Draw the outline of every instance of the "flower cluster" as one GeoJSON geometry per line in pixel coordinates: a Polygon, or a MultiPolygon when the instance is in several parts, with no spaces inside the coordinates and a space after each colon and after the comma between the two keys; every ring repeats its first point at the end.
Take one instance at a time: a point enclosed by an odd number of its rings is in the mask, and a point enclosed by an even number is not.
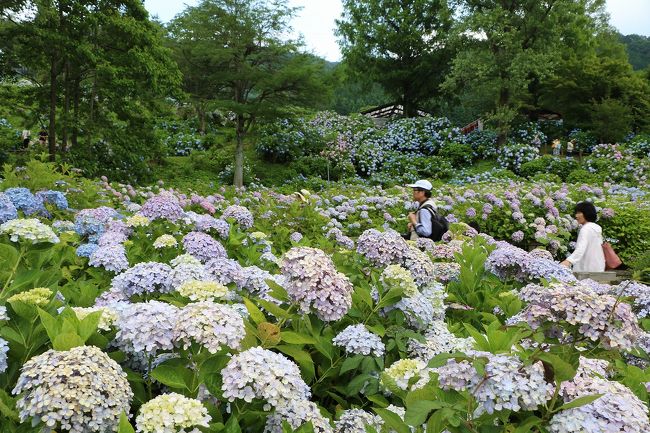
{"type": "MultiPolygon", "coordinates": [[[[640,329],[635,316],[629,304],[619,303],[615,297],[608,295],[600,295],[591,288],[581,284],[571,284],[555,283],[547,287],[531,284],[520,290],[519,297],[529,303],[523,311],[509,319],[510,324],[525,320],[534,330],[549,322],[554,326],[575,327],[578,333],[594,341],[599,341],[607,348],[629,349],[633,346],[640,329]]],[[[565,329],[568,333],[571,329],[565,329]]]]}
{"type": "Polygon", "coordinates": [[[17,210],[10,198],[4,193],[0,193],[0,224],[4,223],[10,220],[18,218],[17,210]]]}
{"type": "Polygon", "coordinates": [[[162,192],[148,199],[142,206],[139,213],[151,220],[160,219],[165,219],[172,222],[176,222],[184,217],[185,214],[181,205],[177,197],[171,193],[163,190],[162,192]]]}
{"type": "Polygon", "coordinates": [[[203,346],[211,353],[217,353],[223,345],[233,349],[238,349],[246,333],[242,316],[230,306],[213,303],[211,300],[188,304],[180,310],[174,332],[174,341],[187,349],[193,341],[203,346]]]}
{"type": "Polygon", "coordinates": [[[497,355],[486,352],[467,351],[472,360],[461,360],[451,359],[443,366],[436,369],[440,387],[445,390],[470,391],[479,405],[476,410],[476,416],[486,412],[491,414],[495,411],[508,410],[514,411],[527,410],[534,410],[552,397],[554,388],[552,384],[546,382],[544,376],[544,368],[541,362],[537,362],[530,365],[524,365],[518,357],[504,354],[497,355]],[[471,361],[475,361],[478,357],[486,361],[484,374],[479,374],[471,361]]]}
{"type": "Polygon", "coordinates": [[[442,353],[464,352],[472,349],[474,340],[470,338],[459,338],[450,332],[445,322],[441,320],[436,320],[430,324],[425,333],[425,342],[421,342],[415,339],[409,341],[408,347],[410,355],[427,363],[434,357],[442,353]]]}
{"type": "Polygon", "coordinates": [[[69,206],[67,199],[64,193],[59,191],[49,190],[44,191],[40,191],[36,193],[36,197],[44,203],[48,203],[54,205],[60,210],[68,210],[69,206]]]}
{"type": "Polygon", "coordinates": [[[219,299],[227,296],[229,291],[227,287],[215,281],[203,281],[191,279],[184,282],[177,287],[176,291],[183,296],[188,298],[193,301],[203,301],[219,299]]]}
{"type": "Polygon", "coordinates": [[[338,320],[346,314],[352,303],[351,296],[353,289],[352,285],[347,277],[337,271],[331,259],[321,250],[305,247],[294,247],[285,254],[281,266],[282,273],[286,279],[286,290],[293,301],[299,303],[301,310],[307,313],[312,307],[320,319],[326,321],[338,320]]]}
{"type": "Polygon", "coordinates": [[[50,429],[62,428],[74,433],[115,431],[122,412],[129,413],[129,403],[133,395],[125,374],[117,363],[95,346],[79,346],[66,351],[49,350],[29,360],[22,366],[21,374],[12,393],[21,395],[16,405],[20,412],[21,421],[25,422],[30,418],[41,421],[50,429]]]}
{"type": "Polygon", "coordinates": [[[410,359],[406,358],[397,361],[388,368],[383,371],[381,375],[381,384],[389,390],[396,388],[405,391],[410,391],[424,387],[429,381],[429,374],[430,370],[425,362],[417,359],[410,359]]]}
{"type": "Polygon", "coordinates": [[[348,326],[342,331],[332,340],[333,344],[344,348],[347,354],[364,355],[366,356],[371,354],[376,357],[384,355],[385,347],[380,337],[372,333],[362,324],[348,326]]]}
{"type": "Polygon", "coordinates": [[[363,255],[377,266],[386,266],[390,264],[403,263],[404,259],[408,253],[409,247],[399,233],[393,230],[387,230],[383,233],[373,229],[369,229],[362,233],[357,242],[357,252],[363,255]]]}
{"type": "Polygon", "coordinates": [[[314,433],[333,433],[332,428],[327,418],[323,417],[315,403],[305,400],[290,400],[279,404],[275,409],[275,413],[267,417],[264,433],[283,433],[282,422],[286,421],[292,429],[297,429],[306,422],[311,422],[314,429],[314,433]]]}
{"type": "Polygon", "coordinates": [[[167,234],[164,234],[155,239],[153,243],[153,247],[156,249],[169,248],[174,247],[178,245],[178,243],[175,237],[171,235],[167,234]]]}
{"type": "Polygon", "coordinates": [[[48,226],[42,223],[37,219],[12,219],[0,225],[0,234],[5,234],[9,236],[12,242],[17,242],[25,240],[29,241],[34,244],[39,243],[58,243],[59,239],[52,229],[48,226]]]}
{"type": "Polygon", "coordinates": [[[400,288],[405,296],[412,296],[416,294],[418,290],[412,275],[409,271],[398,265],[388,265],[381,274],[380,280],[383,285],[385,290],[389,290],[393,288],[400,288]]]}
{"type": "Polygon", "coordinates": [[[211,417],[206,409],[200,401],[175,393],[169,393],[160,395],[148,401],[141,407],[136,420],[136,424],[137,432],[150,433],[176,433],[190,427],[199,426],[208,427],[211,417]]]}
{"type": "Polygon", "coordinates": [[[4,193],[11,201],[16,209],[23,212],[27,216],[29,216],[38,213],[43,215],[47,215],[47,212],[44,207],[42,197],[36,196],[29,191],[29,189],[21,187],[11,188],[4,191],[4,193]]]}
{"type": "Polygon", "coordinates": [[[142,262],[128,269],[124,272],[114,277],[111,284],[111,288],[120,292],[127,298],[136,295],[142,295],[156,293],[167,293],[172,290],[171,281],[171,276],[172,268],[168,265],[156,262],[142,262]]]}
{"type": "Polygon", "coordinates": [[[335,423],[334,433],[365,433],[369,430],[366,429],[367,426],[374,428],[377,432],[381,431],[383,424],[381,417],[372,414],[361,409],[350,409],[342,412],[339,418],[335,423]]]}
{"type": "Polygon", "coordinates": [[[246,207],[238,205],[231,205],[226,208],[222,214],[221,218],[225,220],[227,219],[231,219],[235,220],[240,227],[244,230],[250,229],[254,225],[253,215],[246,207]]]}
{"type": "Polygon", "coordinates": [[[91,209],[84,209],[78,212],[75,216],[75,231],[81,236],[87,236],[90,242],[97,242],[99,238],[103,233],[108,222],[116,218],[120,217],[119,213],[113,208],[102,206],[102,207],[91,209]]]}
{"type": "Polygon", "coordinates": [[[129,266],[128,260],[126,256],[126,250],[124,246],[118,243],[104,246],[100,248],[95,248],[89,258],[89,265],[95,267],[102,267],[108,271],[116,273],[126,270],[129,266]]]}
{"type": "Polygon", "coordinates": [[[242,399],[247,402],[251,402],[255,398],[264,400],[267,406],[277,407],[291,400],[308,400],[311,394],[309,388],[300,375],[300,371],[297,365],[282,355],[260,347],[254,347],[233,356],[221,372],[223,381],[222,389],[224,398],[232,402],[236,399],[242,399]]]}
{"type": "Polygon", "coordinates": [[[228,257],[225,248],[216,240],[206,233],[200,232],[191,232],[184,236],[182,241],[185,251],[198,259],[202,262],[206,262],[212,259],[223,257],[228,257]]]}
{"type": "Polygon", "coordinates": [[[242,267],[237,261],[223,257],[224,258],[219,258],[213,259],[207,262],[204,267],[209,276],[221,284],[226,285],[234,282],[239,288],[243,287],[247,279],[247,274],[242,267]]]}
{"type": "Polygon", "coordinates": [[[593,395],[602,395],[594,401],[574,408],[563,410],[554,415],[549,424],[549,431],[555,433],[589,433],[612,432],[643,432],[650,431],[650,422],[648,418],[648,408],[632,391],[623,385],[603,378],[600,369],[583,368],[584,358],[581,358],[581,367],[572,381],[561,383],[561,395],[566,404],[578,398],[593,395]]]}
{"type": "Polygon", "coordinates": [[[7,359],[8,358],[7,354],[9,350],[8,342],[0,337],[0,374],[5,372],[8,366],[7,359]]]}
{"type": "Polygon", "coordinates": [[[161,350],[171,350],[174,346],[174,331],[179,313],[179,309],[173,305],[157,301],[150,301],[143,303],[128,304],[118,309],[118,318],[116,325],[118,331],[115,337],[114,344],[122,350],[128,353],[145,352],[152,355],[161,350]]]}
{"type": "Polygon", "coordinates": [[[149,225],[151,221],[150,220],[150,219],[143,215],[139,214],[136,214],[127,218],[126,217],[125,224],[129,227],[145,227],[149,225]]]}
{"type": "Polygon", "coordinates": [[[49,288],[42,287],[38,287],[30,290],[14,294],[6,300],[9,302],[19,301],[20,302],[41,307],[47,305],[52,297],[53,293],[49,288]]]}

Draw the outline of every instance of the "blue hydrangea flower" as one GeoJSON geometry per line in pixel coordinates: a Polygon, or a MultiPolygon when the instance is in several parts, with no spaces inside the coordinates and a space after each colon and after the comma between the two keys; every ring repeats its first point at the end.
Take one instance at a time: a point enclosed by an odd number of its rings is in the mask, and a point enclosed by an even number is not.
{"type": "Polygon", "coordinates": [[[77,256],[82,257],[90,258],[90,257],[95,251],[95,250],[100,247],[96,244],[94,243],[87,243],[79,246],[76,250],[76,252],[77,256]]]}
{"type": "Polygon", "coordinates": [[[58,191],[51,190],[36,192],[36,197],[41,199],[45,203],[49,203],[54,205],[60,210],[68,210],[69,208],[68,202],[66,196],[62,192],[58,191]]]}
{"type": "Polygon", "coordinates": [[[26,188],[18,187],[20,188],[10,188],[5,191],[5,193],[13,203],[17,210],[23,211],[26,216],[32,215],[36,213],[47,214],[43,204],[43,200],[39,197],[35,196],[26,188]]]}
{"type": "Polygon", "coordinates": [[[15,206],[11,200],[6,194],[0,193],[0,224],[10,220],[18,218],[17,210],[15,206]]]}

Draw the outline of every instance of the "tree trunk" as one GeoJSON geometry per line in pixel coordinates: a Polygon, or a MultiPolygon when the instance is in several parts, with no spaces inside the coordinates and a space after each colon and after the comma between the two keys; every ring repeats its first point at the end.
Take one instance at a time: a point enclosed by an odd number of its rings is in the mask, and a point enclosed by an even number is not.
{"type": "Polygon", "coordinates": [[[68,146],[68,135],[70,124],[70,104],[71,94],[70,66],[69,62],[66,62],[64,76],[64,104],[63,121],[62,136],[61,153],[66,153],[68,146]]]}
{"type": "MultiPolygon", "coordinates": [[[[507,139],[507,129],[508,125],[503,118],[499,118],[497,128],[498,132],[497,141],[497,146],[500,147],[506,143],[507,139]]],[[[510,93],[508,88],[504,86],[500,87],[499,95],[498,108],[508,107],[510,99],[510,93]]]]}
{"type": "Polygon", "coordinates": [[[71,145],[73,148],[77,148],[78,142],[78,133],[79,111],[80,89],[80,80],[78,76],[76,76],[73,85],[73,121],[71,135],[71,145]]]}
{"type": "Polygon", "coordinates": [[[245,132],[244,127],[244,119],[242,114],[237,114],[236,141],[237,139],[235,154],[235,165],[234,178],[233,185],[238,188],[243,186],[243,161],[244,157],[243,152],[243,140],[245,132]]]}
{"type": "Polygon", "coordinates": [[[199,134],[201,135],[205,135],[206,133],[206,113],[202,103],[198,103],[196,107],[198,116],[199,118],[199,134]]]}
{"type": "Polygon", "coordinates": [[[57,91],[57,63],[56,58],[54,55],[51,59],[50,72],[50,106],[49,115],[48,138],[48,142],[49,160],[53,162],[55,161],[56,153],[56,113],[57,91]]]}

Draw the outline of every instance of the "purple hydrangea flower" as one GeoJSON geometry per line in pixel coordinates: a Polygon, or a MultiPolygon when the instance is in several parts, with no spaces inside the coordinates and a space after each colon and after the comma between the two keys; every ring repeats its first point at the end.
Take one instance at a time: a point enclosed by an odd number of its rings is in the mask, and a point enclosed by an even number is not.
{"type": "Polygon", "coordinates": [[[142,206],[139,213],[152,220],[159,219],[166,219],[172,222],[175,222],[183,218],[185,214],[178,198],[170,192],[162,191],[162,192],[148,199],[142,206]]]}
{"type": "Polygon", "coordinates": [[[0,224],[10,220],[18,218],[17,210],[10,198],[6,194],[0,193],[0,224]]]}
{"type": "Polygon", "coordinates": [[[168,293],[172,291],[171,280],[171,275],[172,268],[168,265],[156,262],[144,262],[136,265],[122,273],[114,277],[111,284],[111,289],[120,291],[128,298],[135,295],[139,295],[157,293],[168,293]]]}
{"type": "Polygon", "coordinates": [[[237,205],[231,205],[226,208],[223,213],[221,218],[225,220],[231,218],[235,220],[240,227],[244,230],[250,229],[254,225],[253,215],[246,207],[237,205]]]}
{"type": "Polygon", "coordinates": [[[206,233],[198,232],[191,232],[184,236],[182,241],[185,251],[205,263],[211,259],[222,257],[228,257],[225,248],[216,240],[206,233]]]}

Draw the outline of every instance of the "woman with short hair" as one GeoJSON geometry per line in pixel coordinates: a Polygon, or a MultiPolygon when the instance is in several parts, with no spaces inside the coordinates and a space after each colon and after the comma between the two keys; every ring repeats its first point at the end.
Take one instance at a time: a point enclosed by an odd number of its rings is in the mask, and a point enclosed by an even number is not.
{"type": "Polygon", "coordinates": [[[578,202],[575,207],[575,217],[578,223],[581,227],[579,231],[577,242],[573,253],[565,260],[560,263],[564,266],[572,268],[574,272],[601,272],[605,271],[606,264],[602,246],[603,242],[602,229],[599,225],[595,223],[597,219],[597,212],[595,206],[589,202],[578,202]]]}

